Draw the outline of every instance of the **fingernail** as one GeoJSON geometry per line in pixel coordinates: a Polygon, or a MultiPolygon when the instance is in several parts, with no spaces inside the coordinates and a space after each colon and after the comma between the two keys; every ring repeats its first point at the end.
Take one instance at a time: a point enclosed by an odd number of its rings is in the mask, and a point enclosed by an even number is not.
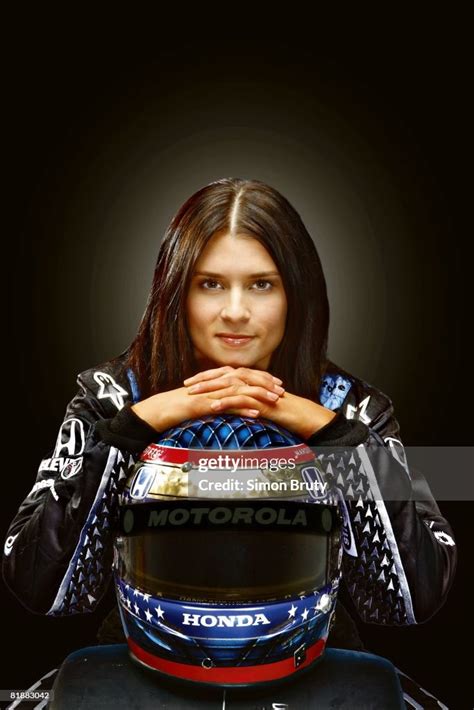
{"type": "Polygon", "coordinates": [[[279,395],[275,393],[271,392],[267,392],[267,397],[272,400],[275,401],[279,398],[279,395]]]}
{"type": "Polygon", "coordinates": [[[190,387],[189,388],[189,392],[192,393],[199,391],[200,387],[199,383],[190,387]]]}
{"type": "Polygon", "coordinates": [[[253,416],[258,416],[259,414],[259,410],[251,409],[249,410],[248,410],[250,415],[253,416]]]}
{"type": "Polygon", "coordinates": [[[282,385],[280,384],[282,384],[282,380],[278,378],[272,377],[274,383],[282,385]]]}
{"type": "Polygon", "coordinates": [[[277,385],[274,385],[274,389],[276,393],[277,391],[279,395],[283,394],[285,390],[281,387],[277,385]]]}
{"type": "Polygon", "coordinates": [[[217,401],[211,404],[211,408],[215,410],[219,409],[221,406],[221,402],[217,401]]]}

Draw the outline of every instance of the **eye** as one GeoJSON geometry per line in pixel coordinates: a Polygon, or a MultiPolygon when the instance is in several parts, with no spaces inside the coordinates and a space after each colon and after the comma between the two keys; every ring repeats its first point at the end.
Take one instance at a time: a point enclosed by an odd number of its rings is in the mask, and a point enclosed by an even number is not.
{"type": "Polygon", "coordinates": [[[261,291],[266,291],[271,290],[272,286],[273,288],[273,283],[265,279],[259,279],[254,284],[254,286],[258,287],[255,289],[261,291]]]}
{"type": "Polygon", "coordinates": [[[207,280],[201,282],[200,286],[205,289],[208,290],[216,290],[221,287],[220,285],[216,280],[212,279],[205,279],[207,280]]]}

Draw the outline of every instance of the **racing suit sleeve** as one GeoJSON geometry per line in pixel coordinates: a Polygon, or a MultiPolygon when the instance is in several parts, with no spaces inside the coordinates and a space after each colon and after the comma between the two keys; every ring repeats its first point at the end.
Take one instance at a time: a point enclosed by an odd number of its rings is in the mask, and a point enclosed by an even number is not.
{"type": "Polygon", "coordinates": [[[36,614],[64,615],[93,611],[106,590],[111,576],[113,527],[116,513],[117,485],[134,459],[135,450],[132,431],[129,439],[123,441],[123,449],[112,446],[101,439],[95,425],[107,415],[104,404],[94,393],[82,373],[78,378],[79,390],[67,407],[54,448],[40,464],[35,484],[21,505],[9,529],[3,556],[3,574],[6,584],[23,605],[36,614]]]}
{"type": "Polygon", "coordinates": [[[426,621],[444,604],[455,573],[457,557],[453,533],[449,524],[442,515],[425,479],[419,472],[409,470],[392,403],[385,395],[383,405],[368,425],[356,419],[347,419],[341,410],[332,422],[311,437],[307,442],[317,454],[328,476],[339,491],[344,522],[343,529],[344,554],[343,559],[343,575],[353,601],[363,621],[372,623],[396,625],[407,625],[426,621]]]}

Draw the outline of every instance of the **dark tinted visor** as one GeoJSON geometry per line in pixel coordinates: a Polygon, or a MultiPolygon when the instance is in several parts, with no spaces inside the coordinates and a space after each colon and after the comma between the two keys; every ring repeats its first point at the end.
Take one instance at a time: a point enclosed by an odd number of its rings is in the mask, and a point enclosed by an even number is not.
{"type": "Polygon", "coordinates": [[[256,602],[293,596],[324,587],[336,574],[340,539],[340,526],[337,511],[329,506],[272,501],[269,505],[260,503],[232,503],[227,500],[219,504],[183,501],[149,506],[128,506],[134,521],[123,509],[121,517],[122,533],[116,541],[118,574],[122,579],[154,596],[191,601],[214,601],[256,602]]]}

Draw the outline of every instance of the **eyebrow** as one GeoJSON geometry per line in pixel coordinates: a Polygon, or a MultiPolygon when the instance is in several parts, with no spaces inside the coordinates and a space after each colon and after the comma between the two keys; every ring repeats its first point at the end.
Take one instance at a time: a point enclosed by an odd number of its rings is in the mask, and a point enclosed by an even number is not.
{"type": "MultiPolygon", "coordinates": [[[[262,272],[250,274],[247,276],[250,278],[256,278],[268,276],[280,276],[279,272],[275,271],[269,271],[265,272],[262,272]]],[[[203,271],[198,271],[193,274],[197,276],[207,276],[216,278],[222,277],[223,275],[215,272],[203,271]]]]}

